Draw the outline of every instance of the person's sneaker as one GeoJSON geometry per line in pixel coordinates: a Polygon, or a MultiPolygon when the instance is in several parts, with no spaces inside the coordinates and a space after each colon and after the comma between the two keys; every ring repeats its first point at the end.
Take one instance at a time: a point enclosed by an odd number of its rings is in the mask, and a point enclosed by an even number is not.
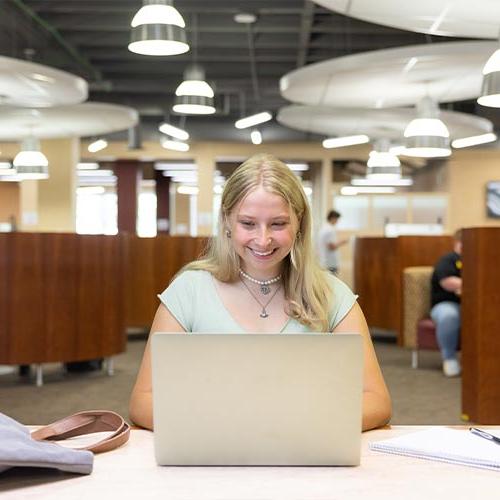
{"type": "Polygon", "coordinates": [[[443,372],[445,376],[450,377],[455,377],[461,374],[461,368],[460,363],[457,359],[449,359],[443,361],[443,372]]]}

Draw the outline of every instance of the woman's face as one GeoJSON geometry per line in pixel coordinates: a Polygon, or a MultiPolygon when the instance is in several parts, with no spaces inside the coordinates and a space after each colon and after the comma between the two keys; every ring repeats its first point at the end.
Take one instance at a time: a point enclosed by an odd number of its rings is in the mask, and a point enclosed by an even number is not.
{"type": "Polygon", "coordinates": [[[295,215],[286,202],[281,196],[268,192],[260,186],[248,194],[235,208],[230,216],[231,230],[231,240],[236,252],[239,256],[242,269],[255,278],[266,279],[276,276],[280,273],[283,259],[288,255],[292,247],[298,227],[298,223],[295,215]]]}

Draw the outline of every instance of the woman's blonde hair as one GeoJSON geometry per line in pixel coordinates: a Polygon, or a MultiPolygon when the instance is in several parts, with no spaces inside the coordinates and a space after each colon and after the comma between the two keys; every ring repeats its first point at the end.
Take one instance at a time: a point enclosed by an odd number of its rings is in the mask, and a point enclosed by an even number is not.
{"type": "Polygon", "coordinates": [[[313,251],[311,234],[312,223],[309,205],[300,181],[288,167],[274,156],[267,154],[260,154],[251,157],[238,167],[228,179],[222,194],[217,234],[209,243],[204,257],[185,266],[184,270],[207,270],[221,282],[235,282],[239,277],[239,257],[231,243],[229,222],[232,212],[249,193],[261,186],[267,191],[282,197],[294,213],[298,224],[296,236],[289,255],[284,259],[282,277],[285,295],[288,303],[286,314],[317,331],[329,331],[328,315],[331,303],[332,291],[327,280],[327,274],[319,265],[313,251]]]}

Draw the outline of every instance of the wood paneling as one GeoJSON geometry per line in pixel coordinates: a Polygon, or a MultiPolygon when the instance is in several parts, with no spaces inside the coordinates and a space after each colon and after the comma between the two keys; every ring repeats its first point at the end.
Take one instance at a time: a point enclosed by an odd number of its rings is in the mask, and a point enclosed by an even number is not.
{"type": "Polygon", "coordinates": [[[398,268],[397,242],[395,238],[362,237],[355,240],[354,255],[354,290],[359,296],[359,303],[366,317],[369,326],[392,330],[397,330],[399,325],[398,318],[398,299],[395,295],[398,288],[396,269],[398,268]]]}
{"type": "Polygon", "coordinates": [[[354,254],[354,290],[359,296],[359,302],[367,319],[368,326],[396,331],[399,345],[403,345],[402,270],[407,267],[425,265],[434,265],[440,256],[452,250],[452,238],[448,236],[401,236],[396,238],[362,237],[356,239],[354,254]]]}
{"type": "Polygon", "coordinates": [[[128,234],[113,236],[37,233],[0,233],[0,363],[17,364],[84,360],[109,356],[125,350],[125,326],[149,328],[159,303],[157,295],[163,291],[178,271],[187,263],[197,258],[205,247],[207,238],[159,236],[155,238],[141,238],[128,234]]]}
{"type": "Polygon", "coordinates": [[[126,324],[130,327],[146,328],[150,326],[159,303],[157,295],[165,289],[178,271],[186,264],[197,258],[201,253],[207,242],[207,238],[196,238],[180,236],[172,236],[161,235],[154,238],[141,238],[128,234],[125,238],[126,244],[126,268],[125,272],[126,294],[126,324]]]}
{"type": "Polygon", "coordinates": [[[123,298],[123,252],[121,237],[99,236],[82,236],[74,234],[27,233],[7,233],[0,236],[0,268],[2,284],[0,288],[0,363],[11,364],[22,364],[63,361],[76,361],[108,356],[125,351],[125,334],[123,298]]]}
{"type": "Polygon", "coordinates": [[[462,378],[462,413],[473,421],[484,424],[498,424],[500,419],[500,268],[498,264],[500,260],[500,228],[475,228],[463,230],[463,264],[462,321],[461,336],[463,373],[462,378]]]}

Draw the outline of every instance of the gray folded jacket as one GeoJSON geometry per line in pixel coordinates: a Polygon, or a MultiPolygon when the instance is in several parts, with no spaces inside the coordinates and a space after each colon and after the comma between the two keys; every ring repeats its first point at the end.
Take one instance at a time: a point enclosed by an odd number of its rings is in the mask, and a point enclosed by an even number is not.
{"type": "Polygon", "coordinates": [[[93,453],[89,451],[66,448],[57,444],[44,441],[37,441],[31,438],[29,429],[13,419],[0,412],[0,473],[12,467],[34,467],[53,468],[72,473],[91,474],[93,465],[93,453]]]}

